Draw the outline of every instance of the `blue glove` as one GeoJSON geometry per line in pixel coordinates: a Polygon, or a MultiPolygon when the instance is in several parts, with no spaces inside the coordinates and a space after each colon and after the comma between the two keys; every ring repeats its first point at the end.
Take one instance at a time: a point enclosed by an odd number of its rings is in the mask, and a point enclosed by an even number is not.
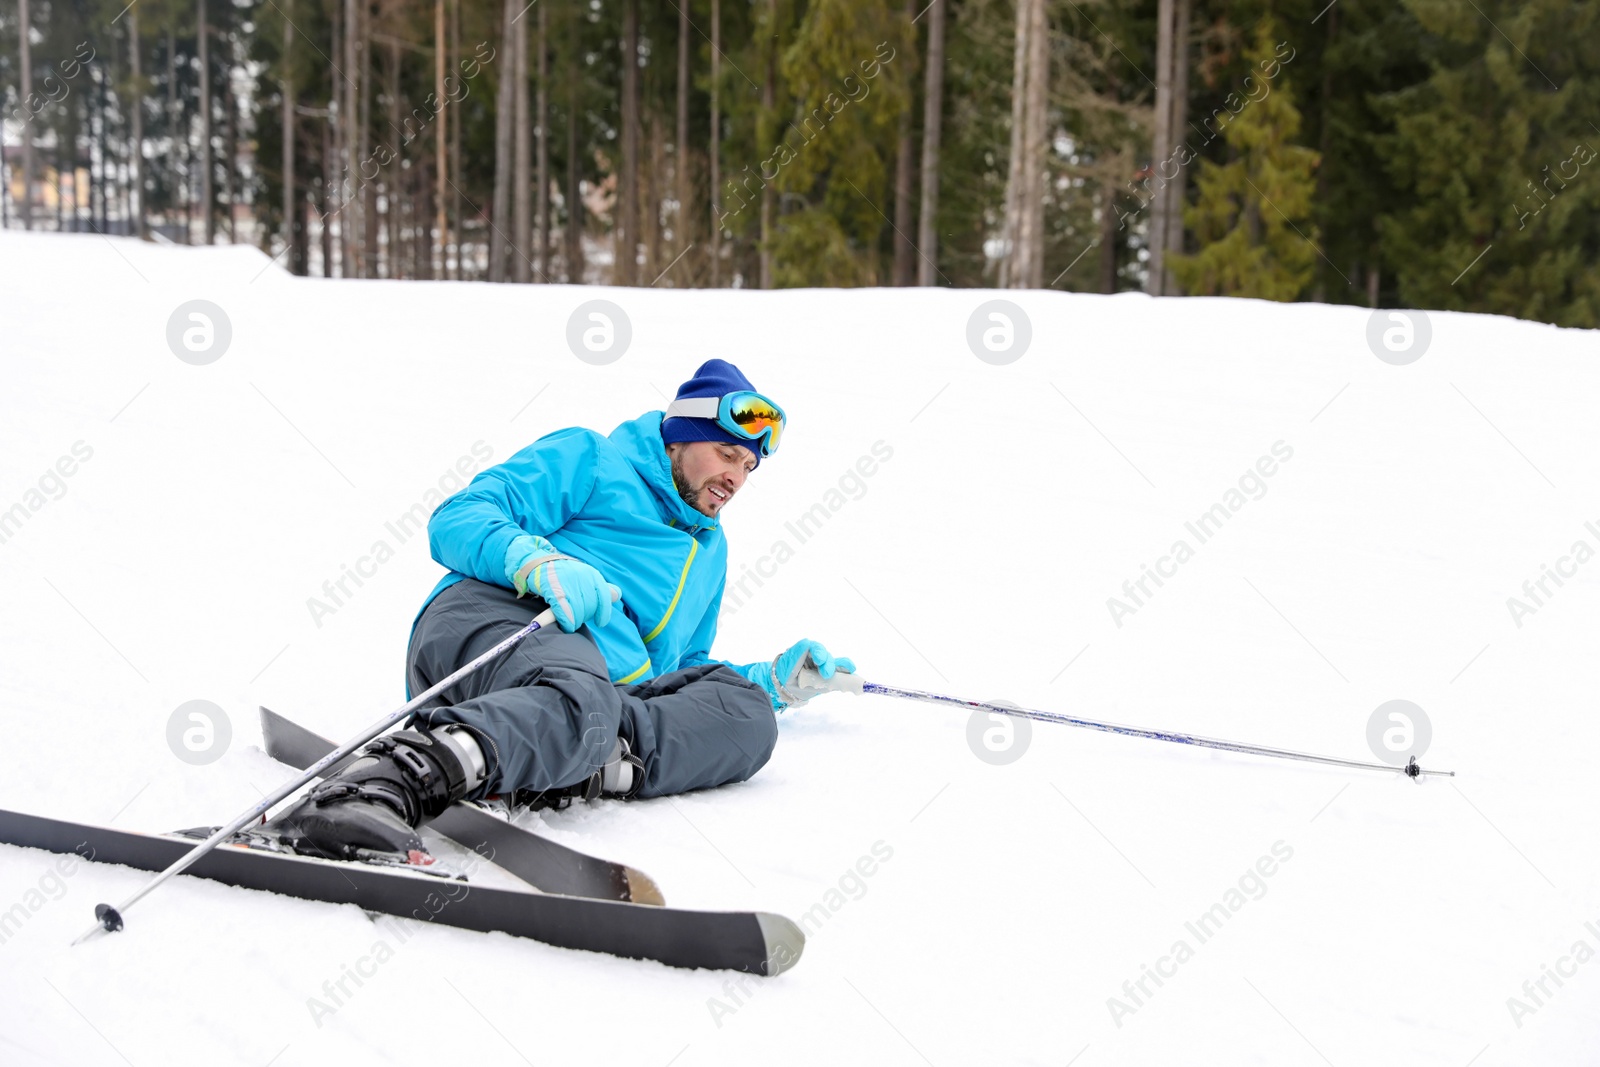
{"type": "Polygon", "coordinates": [[[760,686],[767,694],[775,712],[803,705],[809,698],[809,694],[798,694],[792,690],[809,655],[811,663],[824,680],[832,678],[836,671],[855,673],[855,665],[849,658],[835,657],[819,642],[807,639],[800,641],[770,661],[765,661],[733,667],[736,671],[748,680],[760,686]]]}
{"type": "Polygon", "coordinates": [[[599,627],[607,625],[611,619],[613,598],[620,596],[620,590],[607,582],[598,570],[585,562],[560,553],[549,541],[541,537],[522,535],[512,540],[505,558],[505,572],[508,583],[517,591],[519,597],[534,594],[545,600],[553,612],[559,627],[567,633],[574,632],[591,620],[599,627]]]}

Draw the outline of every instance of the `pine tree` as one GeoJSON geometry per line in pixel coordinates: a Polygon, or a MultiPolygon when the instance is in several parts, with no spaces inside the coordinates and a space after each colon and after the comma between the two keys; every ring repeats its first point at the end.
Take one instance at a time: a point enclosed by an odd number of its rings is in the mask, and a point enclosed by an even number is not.
{"type": "Polygon", "coordinates": [[[906,51],[911,31],[901,4],[885,0],[815,0],[806,9],[791,42],[786,40],[780,67],[794,110],[785,114],[775,146],[761,156],[761,173],[783,197],[786,206],[774,223],[772,238],[773,285],[780,286],[882,284],[890,276],[882,261],[891,231],[884,218],[892,207],[892,178],[900,113],[911,105],[911,64],[896,61],[906,51]]]}
{"type": "Polygon", "coordinates": [[[1411,306],[1494,312],[1584,328],[1600,325],[1600,279],[1592,267],[1600,251],[1600,131],[1593,123],[1599,96],[1600,53],[1592,46],[1600,27],[1598,0],[1481,0],[1482,13],[1433,0],[1408,0],[1406,5],[1439,44],[1427,82],[1390,94],[1382,104],[1394,127],[1380,144],[1396,183],[1414,195],[1414,203],[1381,219],[1386,258],[1397,266],[1400,300],[1411,306]]]}
{"type": "Polygon", "coordinates": [[[1171,255],[1169,265],[1181,288],[1189,294],[1244,296],[1284,301],[1297,299],[1311,282],[1318,258],[1316,229],[1309,220],[1319,153],[1292,143],[1301,126],[1283,62],[1291,56],[1274,31],[1274,19],[1259,21],[1254,42],[1246,55],[1251,71],[1240,92],[1230,95],[1227,120],[1222,132],[1230,160],[1225,164],[1202,161],[1197,178],[1198,200],[1185,210],[1185,220],[1194,233],[1200,249],[1192,255],[1171,255]]]}
{"type": "Polygon", "coordinates": [[[1380,139],[1389,124],[1379,115],[1378,104],[1386,94],[1426,80],[1430,72],[1426,57],[1436,46],[1409,10],[1391,0],[1343,0],[1326,11],[1317,26],[1321,40],[1312,38],[1293,62],[1299,84],[1321,86],[1305,106],[1306,143],[1316,145],[1323,157],[1317,175],[1314,217],[1321,230],[1324,259],[1319,260],[1312,300],[1378,306],[1394,295],[1394,268],[1384,258],[1379,224],[1381,215],[1410,207],[1415,195],[1398,187],[1384,165],[1380,139]]]}

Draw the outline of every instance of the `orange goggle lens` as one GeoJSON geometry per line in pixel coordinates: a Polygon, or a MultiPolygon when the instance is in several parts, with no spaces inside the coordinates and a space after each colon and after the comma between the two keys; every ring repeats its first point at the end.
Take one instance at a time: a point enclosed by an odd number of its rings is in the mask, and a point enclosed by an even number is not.
{"type": "Polygon", "coordinates": [[[731,430],[753,440],[762,440],[762,455],[767,456],[776,451],[780,443],[785,420],[783,411],[765,397],[751,393],[731,394],[725,399],[726,417],[722,422],[731,430]]]}

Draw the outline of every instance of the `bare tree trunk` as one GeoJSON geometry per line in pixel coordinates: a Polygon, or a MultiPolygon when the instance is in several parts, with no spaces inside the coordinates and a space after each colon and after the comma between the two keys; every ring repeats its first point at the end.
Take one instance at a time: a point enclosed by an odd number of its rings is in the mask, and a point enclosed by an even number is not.
{"type": "MultiPolygon", "coordinates": [[[[237,243],[235,208],[235,175],[238,163],[238,108],[229,76],[223,87],[224,119],[224,136],[226,159],[224,170],[224,201],[227,206],[226,218],[229,244],[237,243]]],[[[232,62],[230,56],[227,68],[231,72],[232,62]]]]}
{"type": "Polygon", "coordinates": [[[432,259],[433,244],[429,230],[429,221],[432,216],[432,206],[429,202],[432,194],[432,186],[425,157],[420,157],[415,168],[413,222],[413,245],[417,262],[416,278],[427,280],[433,278],[432,259]]]}
{"type": "Polygon", "coordinates": [[[323,180],[318,191],[318,206],[320,210],[320,241],[323,266],[323,278],[334,278],[334,254],[331,224],[332,213],[337,209],[335,199],[333,174],[337,158],[334,142],[336,124],[331,116],[324,126],[322,165],[323,180]]]}
{"type": "Polygon", "coordinates": [[[444,0],[435,0],[435,101],[438,107],[438,124],[435,131],[435,166],[436,180],[435,205],[438,248],[438,277],[448,278],[449,259],[448,222],[446,215],[446,202],[445,185],[448,177],[446,144],[449,121],[445,82],[447,44],[444,0]]]}
{"type": "Polygon", "coordinates": [[[346,0],[344,44],[344,93],[346,102],[342,112],[344,132],[343,186],[346,198],[340,228],[344,277],[358,278],[366,274],[362,261],[359,173],[360,169],[361,110],[360,103],[362,94],[360,55],[365,31],[362,0],[346,0]]]}
{"type": "Polygon", "coordinates": [[[1043,222],[1045,167],[1046,109],[1048,82],[1048,35],[1043,0],[1018,0],[1010,174],[1008,178],[1006,215],[1007,219],[1006,259],[1002,261],[1001,287],[1034,288],[1042,286],[1043,222]]]}
{"type": "Polygon", "coordinates": [[[1165,254],[1167,246],[1166,236],[1170,202],[1163,181],[1162,172],[1171,154],[1175,0],[1158,0],[1157,11],[1156,93],[1151,153],[1150,187],[1152,192],[1148,244],[1149,251],[1147,289],[1153,295],[1163,295],[1166,288],[1165,254]]]}
{"type": "MultiPolygon", "coordinates": [[[[1189,67],[1189,42],[1192,0],[1177,0],[1175,19],[1173,74],[1168,156],[1175,155],[1176,146],[1186,140],[1189,67]]],[[[1162,292],[1168,295],[1178,295],[1178,287],[1170,266],[1172,254],[1182,254],[1184,241],[1184,227],[1183,210],[1186,202],[1187,168],[1179,166],[1174,158],[1170,168],[1176,172],[1164,191],[1167,197],[1166,210],[1164,273],[1162,292]]]]}
{"type": "Polygon", "coordinates": [[[102,68],[90,67],[90,75],[95,113],[91,133],[91,221],[96,232],[104,234],[107,230],[106,192],[105,188],[106,136],[105,78],[102,68]]]}
{"type": "Polygon", "coordinates": [[[662,268],[661,241],[661,191],[659,177],[664,174],[664,137],[658,112],[652,103],[649,115],[649,159],[642,202],[642,222],[641,233],[645,247],[645,269],[640,279],[641,284],[649,284],[657,278],[662,268]]]}
{"type": "MultiPolygon", "coordinates": [[[[291,77],[291,66],[293,31],[292,18],[293,0],[287,0],[288,5],[282,27],[282,61],[280,84],[282,153],[281,158],[282,208],[282,239],[286,250],[292,249],[295,244],[295,92],[291,77]]],[[[293,251],[288,251],[290,273],[299,273],[293,251]]]]}
{"type": "Polygon", "coordinates": [[[72,223],[71,232],[79,232],[79,204],[80,194],[77,178],[78,140],[80,129],[79,108],[69,102],[65,118],[67,126],[65,144],[57,149],[58,175],[58,230],[62,228],[61,180],[60,154],[64,148],[66,158],[65,165],[72,192],[68,217],[72,223]]]}
{"type": "MultiPolygon", "coordinates": [[[[123,127],[123,135],[117,152],[116,175],[117,205],[120,212],[121,223],[120,232],[124,235],[132,234],[131,188],[128,178],[128,165],[129,147],[125,124],[123,127]]],[[[122,41],[113,35],[112,42],[114,55],[112,67],[114,72],[117,65],[116,59],[122,50],[122,41]]],[[[113,96],[117,101],[119,113],[123,112],[123,102],[113,88],[113,96]]]]}
{"type": "MultiPolygon", "coordinates": [[[[758,151],[765,152],[773,146],[776,123],[775,105],[777,10],[776,0],[767,0],[765,64],[761,103],[762,108],[760,128],[763,134],[758,140],[758,151]]],[[[771,184],[763,179],[760,213],[759,287],[764,290],[772,288],[772,221],[775,192],[771,184]]]]}
{"type": "MultiPolygon", "coordinates": [[[[111,53],[103,70],[103,103],[104,107],[103,166],[110,164],[108,186],[110,197],[107,213],[107,232],[113,232],[109,222],[111,213],[123,207],[122,171],[120,153],[115,152],[110,122],[113,107],[120,111],[120,99],[113,84],[117,74],[120,39],[114,35],[110,39],[111,53]]],[[[126,217],[125,213],[122,217],[125,233],[126,217]]]]}
{"type": "MultiPolygon", "coordinates": [[[[449,238],[447,243],[455,248],[455,270],[453,275],[447,272],[446,277],[453,277],[459,280],[465,278],[465,260],[464,235],[462,231],[461,195],[458,183],[452,189],[452,195],[449,202],[453,205],[448,228],[449,238]]],[[[451,38],[450,47],[454,71],[460,72],[460,0],[451,0],[451,38]]],[[[462,122],[459,117],[451,126],[451,155],[448,173],[461,178],[461,136],[462,122]]]]}
{"type": "MultiPolygon", "coordinates": [[[[133,190],[130,174],[132,149],[128,118],[140,98],[136,89],[130,87],[126,103],[119,97],[118,108],[122,118],[120,127],[122,135],[117,169],[120,207],[122,218],[121,232],[126,236],[134,233],[133,212],[133,190]]],[[[119,57],[124,45],[121,40],[113,36],[113,47],[119,57]]]]}
{"type": "Polygon", "coordinates": [[[110,118],[110,91],[111,65],[114,61],[114,56],[106,56],[102,62],[94,65],[90,72],[97,116],[96,137],[97,184],[99,212],[98,232],[111,233],[109,222],[111,208],[112,184],[109,122],[110,118]]]}
{"type": "Polygon", "coordinates": [[[621,161],[614,227],[614,252],[613,285],[636,285],[639,154],[638,0],[623,0],[622,65],[622,132],[621,161]]]}
{"type": "Polygon", "coordinates": [[[90,92],[93,96],[93,114],[90,119],[90,229],[99,234],[106,232],[106,83],[99,66],[92,66],[90,70],[90,92]]]}
{"type": "Polygon", "coordinates": [[[720,287],[722,227],[720,205],[720,135],[721,117],[719,106],[721,39],[720,0],[711,0],[712,14],[712,41],[710,95],[710,135],[709,166],[711,229],[711,287],[720,287]]]}
{"type": "MultiPolygon", "coordinates": [[[[63,120],[68,129],[58,139],[52,156],[56,172],[56,220],[58,233],[65,229],[65,208],[67,173],[71,165],[71,156],[74,146],[70,133],[72,112],[69,106],[63,120]]],[[[0,228],[9,228],[10,217],[6,212],[6,196],[10,183],[0,183],[0,228]]],[[[20,215],[20,203],[17,209],[20,215]]]]}
{"type": "MultiPolygon", "coordinates": [[[[81,95],[74,113],[73,134],[70,153],[73,194],[73,232],[80,232],[92,227],[92,204],[90,200],[90,173],[92,146],[92,117],[88,93],[81,95]],[[83,182],[79,181],[80,160],[84,174],[83,182]]],[[[183,171],[187,179],[187,164],[183,171]]],[[[185,137],[185,150],[187,150],[187,137],[185,137]]],[[[187,222],[187,205],[185,217],[187,222]]]]}
{"type": "Polygon", "coordinates": [[[395,279],[402,277],[400,204],[403,175],[403,157],[399,149],[403,147],[399,114],[400,92],[401,56],[398,37],[389,40],[389,57],[386,93],[389,128],[396,140],[396,150],[391,155],[384,173],[385,214],[384,225],[387,246],[383,259],[383,276],[395,279]]]}
{"type": "MultiPolygon", "coordinates": [[[[913,238],[915,228],[912,216],[912,194],[915,148],[913,125],[914,91],[898,119],[898,143],[894,188],[894,232],[891,284],[896,287],[913,285],[916,275],[917,250],[913,238]]],[[[917,0],[907,0],[904,11],[908,23],[912,23],[917,13],[917,0]]],[[[908,64],[914,60],[914,54],[907,59],[908,64]]],[[[910,28],[914,35],[916,27],[913,23],[910,28]]]]}
{"type": "Polygon", "coordinates": [[[1007,288],[1014,286],[1020,223],[1020,207],[1023,179],[1024,128],[1026,116],[1027,61],[1030,54],[1029,35],[1032,24],[1032,0],[1017,0],[1015,33],[1011,131],[1007,185],[1005,199],[1003,253],[999,269],[998,287],[1007,288]]]}
{"type": "MultiPolygon", "coordinates": [[[[331,47],[332,57],[328,57],[330,96],[327,121],[331,134],[331,155],[324,159],[324,180],[327,185],[326,206],[321,224],[328,235],[324,245],[332,246],[331,230],[344,205],[343,184],[339,176],[345,154],[343,147],[346,123],[345,116],[346,109],[342,66],[343,60],[343,35],[349,31],[344,18],[344,0],[331,0],[331,47]]],[[[326,277],[333,277],[333,259],[325,260],[326,277]]],[[[343,250],[340,246],[336,251],[342,254],[343,250]]],[[[341,221],[341,229],[346,225],[341,221]]]]}
{"type": "MultiPolygon", "coordinates": [[[[294,212],[291,233],[293,244],[289,257],[292,273],[298,276],[308,276],[310,259],[310,227],[308,213],[309,207],[306,193],[300,190],[297,183],[296,195],[292,208],[294,212]]],[[[300,133],[305,129],[298,122],[298,104],[294,131],[296,156],[309,156],[313,153],[308,144],[307,149],[303,154],[298,143],[300,133]]]]}
{"type": "Polygon", "coordinates": [[[419,258],[417,254],[415,237],[417,164],[413,160],[411,165],[402,170],[397,195],[399,207],[401,243],[398,257],[402,273],[406,278],[419,279],[419,258]]]}
{"type": "MultiPolygon", "coordinates": [[[[64,200],[67,172],[72,165],[64,160],[64,156],[69,157],[75,148],[73,137],[73,111],[69,104],[62,115],[62,127],[58,134],[51,156],[56,176],[56,228],[59,233],[65,228],[64,200]]],[[[9,229],[12,216],[21,217],[21,202],[14,204],[11,212],[7,212],[7,195],[17,176],[14,167],[9,182],[0,180],[0,229],[9,229]]],[[[5,171],[0,165],[0,174],[5,171]]]]}
{"type": "Polygon", "coordinates": [[[494,283],[506,281],[507,224],[510,212],[511,184],[513,97],[516,69],[513,19],[515,0],[506,0],[503,9],[500,54],[506,57],[500,76],[496,102],[496,145],[494,187],[490,221],[489,256],[489,280],[494,283]]]}
{"type": "Polygon", "coordinates": [[[367,177],[367,167],[373,155],[371,144],[371,113],[375,94],[371,13],[363,1],[362,32],[359,39],[360,59],[358,80],[359,106],[358,111],[359,137],[358,164],[352,179],[360,188],[362,250],[360,257],[360,272],[362,277],[378,277],[379,236],[376,175],[367,177]]]}
{"type": "Polygon", "coordinates": [[[1099,293],[1115,294],[1117,281],[1117,237],[1119,222],[1116,210],[1117,184],[1110,176],[1111,171],[1103,169],[1100,183],[1101,201],[1099,205],[1100,214],[1099,225],[1099,293]]]}
{"type": "Polygon", "coordinates": [[[531,155],[528,86],[528,44],[527,21],[519,16],[513,23],[513,41],[508,63],[513,73],[514,96],[512,114],[513,133],[512,220],[513,273],[516,283],[527,284],[531,279],[531,201],[531,155]]]}
{"type": "Polygon", "coordinates": [[[535,179],[535,249],[537,274],[540,282],[549,282],[550,210],[549,135],[549,77],[547,17],[548,3],[538,6],[536,41],[536,70],[537,80],[535,114],[536,150],[535,179]]]}
{"type": "Polygon", "coordinates": [[[129,40],[132,87],[130,95],[130,107],[132,123],[131,180],[134,191],[133,212],[134,234],[142,239],[146,233],[146,210],[143,177],[143,115],[145,88],[142,75],[142,45],[139,29],[137,4],[129,12],[129,40]]]}
{"type": "Polygon", "coordinates": [[[691,70],[690,49],[690,0],[682,0],[679,6],[677,83],[676,90],[676,122],[674,146],[674,182],[677,207],[673,220],[674,249],[677,256],[682,256],[692,243],[691,224],[694,214],[690,211],[691,193],[688,139],[689,133],[689,101],[691,70]]]}
{"type": "Polygon", "coordinates": [[[1023,258],[1019,264],[1018,284],[1027,288],[1043,287],[1044,221],[1044,196],[1047,173],[1046,168],[1047,106],[1049,61],[1048,36],[1044,0],[1032,0],[1033,25],[1030,34],[1026,139],[1024,147],[1025,163],[1024,203],[1020,230],[1023,258]]]}
{"type": "Polygon", "coordinates": [[[97,166],[99,99],[99,86],[97,69],[90,65],[86,73],[88,79],[85,102],[85,133],[88,222],[90,232],[102,232],[99,224],[97,166]]]}
{"type": "MultiPolygon", "coordinates": [[[[76,203],[69,217],[66,213],[67,191],[67,180],[77,157],[77,111],[69,104],[61,121],[67,126],[56,143],[54,158],[56,162],[56,232],[66,229],[67,218],[72,219],[72,229],[77,229],[78,216],[76,203]]],[[[0,206],[5,202],[5,194],[0,191],[0,206]]],[[[70,175],[73,184],[77,184],[77,174],[70,175]]],[[[23,209],[18,204],[18,214],[23,209]]]]}
{"type": "Polygon", "coordinates": [[[213,244],[215,236],[212,182],[211,129],[211,103],[209,79],[209,66],[207,0],[197,0],[199,79],[198,105],[200,112],[200,166],[201,172],[200,195],[204,240],[207,245],[213,244]]]}
{"type": "Polygon", "coordinates": [[[566,281],[570,284],[582,284],[584,277],[584,258],[582,240],[584,221],[584,207],[581,197],[579,162],[579,86],[580,70],[575,56],[568,60],[567,176],[566,195],[567,223],[565,234],[566,281]]]}
{"type": "MultiPolygon", "coordinates": [[[[177,75],[175,31],[173,24],[169,22],[167,28],[167,53],[168,57],[166,115],[166,128],[169,144],[167,164],[168,178],[168,201],[164,207],[164,220],[169,227],[173,226],[178,212],[177,208],[183,204],[183,185],[179,177],[179,162],[180,154],[176,147],[179,139],[179,111],[176,92],[177,75]]],[[[77,197],[75,159],[74,160],[74,215],[75,219],[77,197]]],[[[188,243],[186,231],[183,243],[188,243]]],[[[185,210],[184,217],[187,225],[187,214],[185,210]]]]}
{"type": "Polygon", "coordinates": [[[933,0],[928,9],[929,18],[925,70],[923,134],[921,171],[921,196],[918,241],[920,256],[917,266],[917,284],[922,286],[936,285],[938,254],[937,220],[942,137],[942,93],[944,77],[946,0],[933,0]]]}
{"type": "MultiPolygon", "coordinates": [[[[30,8],[28,0],[19,0],[19,37],[21,86],[18,101],[25,107],[32,92],[30,8]]],[[[34,141],[31,123],[24,123],[21,131],[23,168],[23,192],[21,211],[25,229],[31,230],[33,226],[32,211],[33,205],[34,141]]]]}

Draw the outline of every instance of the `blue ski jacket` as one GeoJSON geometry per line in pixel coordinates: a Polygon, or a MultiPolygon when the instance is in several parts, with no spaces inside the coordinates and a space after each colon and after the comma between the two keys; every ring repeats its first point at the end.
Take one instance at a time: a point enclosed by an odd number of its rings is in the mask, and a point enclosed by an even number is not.
{"type": "Polygon", "coordinates": [[[717,521],[692,509],[678,494],[660,432],[663,413],[656,410],[619,425],[608,437],[584,428],[563,429],[541,438],[506,461],[486,469],[434,511],[428,525],[431,555],[451,571],[433,589],[423,607],[464,576],[508,588],[504,560],[510,541],[523,533],[545,537],[560,551],[592,565],[622,591],[607,627],[584,626],[606,660],[613,684],[631,684],[687,666],[709,662],[726,575],[727,543],[717,521]]]}

